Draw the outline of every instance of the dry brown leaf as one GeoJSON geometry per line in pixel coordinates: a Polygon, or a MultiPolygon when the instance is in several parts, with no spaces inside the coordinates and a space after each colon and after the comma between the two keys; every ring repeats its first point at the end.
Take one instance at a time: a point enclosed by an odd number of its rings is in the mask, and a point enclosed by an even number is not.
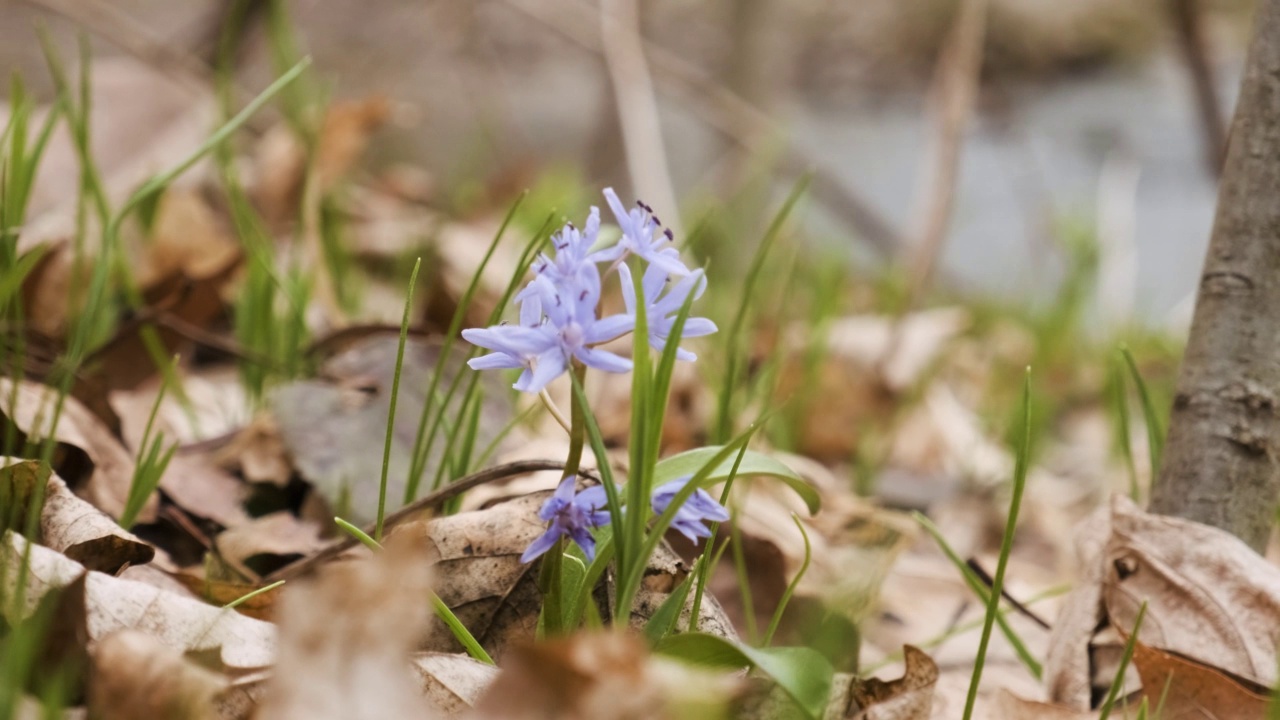
{"type": "Polygon", "coordinates": [[[510,653],[501,673],[478,703],[472,717],[477,720],[555,718],[570,720],[628,720],[726,717],[728,703],[740,690],[742,680],[651,657],[645,643],[635,635],[618,632],[602,632],[521,645],[510,653]]]}
{"type": "Polygon", "coordinates": [[[1267,717],[1270,688],[1188,658],[1154,649],[1138,641],[1134,648],[1133,662],[1142,680],[1143,691],[1151,708],[1162,707],[1161,720],[1252,720],[1267,717]]]}
{"type": "Polygon", "coordinates": [[[788,333],[787,346],[797,348],[784,367],[779,386],[779,397],[797,395],[806,402],[804,423],[797,436],[801,450],[811,456],[835,460],[847,459],[857,445],[867,423],[885,416],[894,403],[894,396],[915,384],[949,342],[970,323],[967,311],[957,308],[943,308],[911,314],[900,320],[886,316],[851,316],[834,320],[821,342],[826,352],[816,367],[810,367],[805,357],[808,342],[800,329],[788,333]]]}
{"type": "MultiPolygon", "coordinates": [[[[153,430],[163,431],[167,437],[184,445],[189,445],[230,436],[253,420],[254,405],[242,380],[239,368],[232,364],[176,368],[178,380],[189,404],[170,391],[166,392],[157,411],[153,430]]],[[[127,447],[138,448],[164,379],[157,377],[130,390],[113,391],[109,397],[112,408],[121,420],[121,434],[127,447]]]]}
{"type": "Polygon", "coordinates": [[[90,651],[91,669],[88,696],[89,713],[97,720],[135,720],[142,718],[161,720],[212,720],[218,716],[213,707],[213,698],[227,686],[225,678],[187,660],[179,650],[167,646],[148,634],[134,630],[123,630],[109,635],[94,644],[90,651]]]}
{"type": "Polygon", "coordinates": [[[266,483],[280,487],[286,486],[293,476],[293,468],[290,463],[290,458],[274,418],[261,413],[247,425],[236,432],[232,440],[213,453],[218,465],[231,471],[237,471],[247,481],[253,483],[266,483]]]}
{"type": "Polygon", "coordinates": [[[864,720],[928,720],[932,712],[935,687],[939,677],[938,667],[929,655],[909,644],[903,647],[905,667],[902,678],[886,682],[873,678],[865,680],[852,679],[845,698],[844,711],[837,717],[864,720]]]}
{"type": "Polygon", "coordinates": [[[277,512],[246,522],[223,532],[215,539],[215,546],[220,555],[234,566],[247,566],[259,575],[265,575],[289,562],[322,549],[326,544],[320,536],[320,529],[315,524],[303,521],[288,512],[277,512]]]}
{"type": "MultiPolygon", "coordinates": [[[[122,528],[117,523],[87,502],[72,494],[60,477],[52,474],[45,482],[44,504],[41,512],[40,535],[42,544],[60,552],[89,569],[114,575],[129,565],[140,565],[151,561],[155,554],[153,547],[122,528]]],[[[20,497],[19,507],[26,506],[31,501],[31,494],[47,473],[42,471],[39,461],[20,461],[10,458],[0,458],[0,481],[11,483],[20,497]]]]}
{"type": "Polygon", "coordinates": [[[391,540],[383,552],[368,560],[329,564],[320,570],[318,578],[295,585],[283,594],[277,616],[280,620],[280,647],[277,665],[269,682],[268,692],[256,716],[260,720],[295,718],[347,720],[428,717],[433,712],[409,673],[409,655],[425,626],[430,612],[431,573],[427,556],[417,544],[391,540]]]}
{"type": "Polygon", "coordinates": [[[455,716],[470,710],[499,674],[499,668],[461,654],[428,652],[415,654],[411,666],[421,683],[420,691],[443,716],[455,716]]]}
{"type": "MultiPolygon", "coordinates": [[[[278,389],[273,400],[273,410],[283,442],[300,473],[317,487],[333,507],[342,508],[344,498],[349,509],[338,511],[344,518],[361,525],[373,521],[378,508],[384,444],[399,338],[386,333],[368,336],[344,348],[324,363],[317,379],[293,382],[278,389]]],[[[388,511],[399,507],[404,496],[418,424],[441,348],[437,342],[414,338],[405,345],[387,485],[388,511]]],[[[486,393],[476,446],[485,447],[511,418],[503,393],[486,393]]],[[[430,487],[446,442],[437,440],[421,481],[424,492],[430,487]]],[[[460,354],[445,364],[443,388],[456,372],[463,371],[460,354]]],[[[456,412],[463,396],[460,391],[450,403],[450,412],[456,412]]]]}
{"type": "MultiPolygon", "coordinates": [[[[271,663],[275,644],[275,629],[272,625],[243,616],[231,610],[224,610],[141,583],[84,570],[83,566],[48,548],[32,544],[24,596],[19,603],[4,603],[3,612],[10,623],[33,612],[40,599],[50,590],[66,587],[84,575],[84,590],[78,611],[83,615],[88,641],[97,640],[122,629],[137,629],[148,633],[166,645],[185,651],[209,655],[212,662],[221,667],[240,670],[264,667],[271,663]]],[[[28,543],[19,535],[7,533],[0,548],[0,576],[5,584],[3,591],[12,598],[28,543]]]]}
{"type": "MultiPolygon", "coordinates": [[[[471,223],[450,223],[443,225],[432,240],[439,261],[427,269],[432,271],[429,287],[440,289],[428,299],[428,317],[443,319],[446,326],[471,281],[479,269],[500,226],[498,218],[488,218],[471,223]]],[[[489,317],[518,268],[519,250],[515,243],[501,243],[497,248],[481,275],[477,290],[470,304],[465,310],[465,327],[478,327],[486,325],[489,317]]]]}
{"type": "MultiPolygon", "coordinates": [[[[372,96],[364,99],[334,103],[327,111],[317,144],[314,170],[318,192],[327,193],[352,170],[363,154],[372,135],[390,116],[391,106],[384,96],[372,96]]],[[[307,166],[307,151],[292,128],[282,121],[264,135],[255,152],[255,175],[252,192],[264,216],[274,224],[296,215],[301,199],[307,166]]]]}
{"type": "MultiPolygon", "coordinates": [[[[121,55],[95,61],[92,69],[90,128],[95,165],[101,175],[109,202],[119,208],[125,197],[153,175],[176,166],[207,138],[209,128],[216,124],[218,110],[210,89],[181,85],[149,65],[121,55]]],[[[78,195],[67,190],[80,184],[81,162],[65,123],[57,124],[41,161],[32,194],[28,223],[19,239],[20,253],[38,244],[56,243],[60,245],[24,284],[29,327],[49,337],[61,337],[67,328],[69,287],[85,280],[92,263],[80,262],[85,278],[72,278],[73,259],[69,239],[75,231],[78,195]]],[[[182,178],[179,183],[198,183],[199,170],[182,178]]],[[[91,225],[84,236],[91,238],[101,237],[101,229],[91,225]]],[[[91,224],[97,215],[88,213],[91,224]]]]}
{"type": "MultiPolygon", "coordinates": [[[[52,435],[61,445],[52,462],[55,471],[93,505],[116,519],[122,514],[132,481],[135,463],[124,448],[103,423],[74,398],[66,397],[56,428],[52,435]],[[86,468],[86,459],[92,468],[86,468]]],[[[11,379],[0,377],[0,396],[13,399],[4,403],[0,416],[16,425],[21,434],[19,445],[29,436],[47,437],[57,401],[57,393],[53,388],[23,380],[14,385],[11,379]]],[[[139,523],[154,521],[157,503],[155,496],[147,500],[138,516],[139,523]]]]}
{"type": "MultiPolygon", "coordinates": [[[[1078,710],[1059,705],[1053,705],[1042,702],[1025,699],[1003,689],[995,697],[996,716],[1005,720],[1096,720],[1099,714],[1095,711],[1078,710]]],[[[1129,717],[1117,706],[1112,713],[1112,717],[1122,720],[1129,717]]]]}
{"type": "Polygon", "coordinates": [[[210,579],[190,572],[183,571],[165,574],[166,578],[194,597],[200,598],[213,605],[221,606],[238,601],[253,593],[257,593],[235,606],[238,612],[252,618],[269,621],[273,619],[275,606],[284,588],[280,587],[266,592],[257,592],[263,589],[264,585],[210,579]]]}

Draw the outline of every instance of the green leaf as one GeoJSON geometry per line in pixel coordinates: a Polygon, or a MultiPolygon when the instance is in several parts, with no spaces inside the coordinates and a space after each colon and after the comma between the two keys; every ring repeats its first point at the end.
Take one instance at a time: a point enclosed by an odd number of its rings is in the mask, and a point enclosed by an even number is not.
{"type": "MultiPolygon", "coordinates": [[[[780,461],[759,451],[746,450],[736,473],[740,476],[763,475],[777,478],[785,483],[800,496],[812,514],[818,513],[821,503],[819,495],[801,476],[780,461]]],[[[721,450],[721,446],[710,446],[687,451],[658,461],[655,471],[654,488],[674,479],[699,472],[721,450]]],[[[711,483],[727,479],[733,470],[735,458],[726,459],[708,474],[707,481],[711,483]]]]}
{"type": "Polygon", "coordinates": [[[834,669],[827,659],[813,649],[802,647],[753,648],[722,637],[701,633],[685,633],[668,637],[657,646],[656,652],[693,664],[723,668],[751,668],[756,669],[773,679],[798,705],[811,718],[822,718],[830,694],[834,669]]]}
{"type": "Polygon", "coordinates": [[[644,634],[651,644],[656,644],[671,633],[675,627],[680,615],[681,610],[685,607],[694,576],[690,574],[681,582],[663,602],[650,618],[644,629],[644,634]]]}

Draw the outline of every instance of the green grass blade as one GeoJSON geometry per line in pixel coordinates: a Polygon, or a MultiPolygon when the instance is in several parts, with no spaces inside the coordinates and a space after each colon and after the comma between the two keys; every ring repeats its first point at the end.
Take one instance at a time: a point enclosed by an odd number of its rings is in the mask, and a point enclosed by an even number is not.
{"type": "Polygon", "coordinates": [[[971,720],[992,631],[997,615],[1006,572],[1011,551],[1028,470],[1031,430],[1030,381],[1030,368],[1024,377],[1022,407],[1023,432],[1017,454],[1011,502],[997,566],[994,574],[980,643],[963,715],[964,720],[971,720]]]}
{"type": "Polygon", "coordinates": [[[280,580],[254,590],[224,605],[222,609],[227,610],[234,609],[254,598],[276,589],[286,584],[287,580],[280,580]]]}
{"type": "Polygon", "coordinates": [[[1147,386],[1141,375],[1133,355],[1127,347],[1122,347],[1121,352],[1128,367],[1135,386],[1138,392],[1143,411],[1148,437],[1152,478],[1156,477],[1160,471],[1165,437],[1165,433],[1147,386]]]}
{"type": "MultiPolygon", "coordinates": [[[[431,599],[436,613],[450,630],[454,636],[473,658],[491,665],[496,664],[474,637],[436,593],[431,592],[431,599]]],[[[366,534],[358,527],[336,516],[333,521],[344,531],[373,551],[378,552],[383,549],[380,543],[366,534]]]]}
{"type": "Polygon", "coordinates": [[[1117,673],[1114,678],[1106,699],[1101,707],[1098,720],[1107,720],[1123,686],[1125,675],[1134,653],[1147,608],[1147,602],[1143,601],[1138,612],[1133,629],[1126,643],[1125,647],[1117,673]]]}
{"type": "MultiPolygon", "coordinates": [[[[743,352],[743,335],[747,312],[753,303],[743,301],[739,306],[726,337],[725,375],[719,395],[716,419],[712,436],[715,442],[724,443],[733,431],[733,393],[740,384],[741,364],[743,352]]],[[[774,217],[757,250],[740,291],[743,298],[750,298],[759,281],[769,251],[776,241],[793,208],[807,188],[811,176],[805,175],[797,183],[779,211],[774,217]]]]}
{"type": "Polygon", "coordinates": [[[1130,435],[1130,418],[1124,373],[1123,360],[1116,358],[1108,363],[1106,390],[1113,413],[1113,422],[1115,430],[1114,440],[1120,452],[1129,475],[1130,489],[1130,498],[1136,503],[1141,502],[1136,465],[1130,435]]]}
{"type": "MultiPolygon", "coordinates": [[[[985,606],[991,604],[991,592],[963,559],[956,553],[936,526],[925,515],[915,511],[912,516],[933,538],[950,561],[957,569],[968,586],[985,606]]],[[[1021,638],[1008,623],[1003,613],[997,613],[996,618],[997,624],[1023,664],[1038,681],[1042,678],[1043,668],[1030,652],[1021,638]]]]}
{"type": "Polygon", "coordinates": [[[381,541],[386,507],[387,486],[399,388],[411,314],[413,296],[422,259],[418,258],[411,273],[400,331],[389,404],[387,424],[385,435],[379,490],[379,498],[376,519],[375,539],[381,541]]]}
{"type": "Polygon", "coordinates": [[[801,535],[804,543],[804,559],[801,566],[781,597],[763,639],[763,645],[770,645],[791,598],[809,568],[811,560],[811,546],[809,537],[798,516],[793,513],[792,519],[801,535]]]}

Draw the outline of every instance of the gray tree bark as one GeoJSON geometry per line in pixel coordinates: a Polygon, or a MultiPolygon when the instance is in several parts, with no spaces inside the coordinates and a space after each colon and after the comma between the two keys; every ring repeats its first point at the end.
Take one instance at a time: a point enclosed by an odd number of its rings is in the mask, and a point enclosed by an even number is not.
{"type": "Polygon", "coordinates": [[[1176,393],[1165,452],[1151,502],[1152,512],[1182,517],[1225,529],[1261,552],[1267,542],[1280,498],[1280,468],[1277,463],[1277,432],[1280,428],[1277,394],[1280,389],[1280,0],[1262,0],[1258,5],[1242,86],[1230,133],[1212,236],[1199,286],[1194,318],[1176,393]]]}

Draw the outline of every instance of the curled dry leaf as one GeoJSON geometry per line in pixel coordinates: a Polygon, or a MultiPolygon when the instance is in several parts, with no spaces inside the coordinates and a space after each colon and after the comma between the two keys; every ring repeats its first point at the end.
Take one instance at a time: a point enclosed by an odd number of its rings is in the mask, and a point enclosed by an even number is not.
{"type": "Polygon", "coordinates": [[[153,547],[122,528],[99,510],[72,493],[60,477],[48,473],[38,461],[20,461],[10,458],[0,458],[0,480],[14,489],[19,508],[28,506],[38,482],[44,482],[46,488],[40,523],[40,536],[42,544],[63,553],[86,568],[114,575],[126,567],[150,562],[156,553],[153,547]]]}
{"type": "Polygon", "coordinates": [[[1083,530],[1096,538],[1083,548],[1086,577],[1068,599],[1060,622],[1055,625],[1046,678],[1053,699],[1078,707],[1086,707],[1093,646],[1099,627],[1112,626],[1131,631],[1142,602],[1149,606],[1139,636],[1151,648],[1167,651],[1269,688],[1275,681],[1277,640],[1269,630],[1280,613],[1280,571],[1235,537],[1218,529],[1181,519],[1145,513],[1124,496],[1115,496],[1106,512],[1096,515],[1083,530]]]}
{"type": "Polygon", "coordinates": [[[135,720],[139,718],[162,720],[213,720],[218,717],[212,701],[227,685],[225,678],[186,659],[180,651],[164,644],[150,635],[136,630],[123,630],[110,634],[92,645],[90,652],[91,671],[89,675],[88,706],[90,714],[98,720],[135,720]]]}
{"type": "Polygon", "coordinates": [[[256,717],[260,720],[299,718],[346,720],[425,717],[433,712],[409,673],[410,652],[423,631],[430,612],[431,573],[427,557],[419,545],[392,539],[385,551],[368,560],[336,563],[323,567],[316,578],[288,588],[279,602],[280,650],[265,699],[256,717]]]}
{"type": "Polygon", "coordinates": [[[18,603],[5,603],[2,610],[11,624],[33,612],[40,599],[51,590],[68,586],[83,575],[83,593],[77,602],[78,612],[83,618],[88,640],[97,641],[118,630],[135,629],[148,633],[167,646],[208,656],[215,666],[238,671],[263,667],[271,664],[275,645],[275,628],[270,624],[242,616],[234,611],[221,609],[141,583],[90,571],[56,551],[37,545],[29,546],[19,534],[7,533],[0,548],[0,594],[15,597],[25,552],[30,551],[23,595],[18,603]]]}
{"type": "Polygon", "coordinates": [[[619,632],[600,632],[517,646],[509,655],[502,672],[476,706],[473,720],[560,718],[568,720],[663,719],[676,717],[727,718],[728,702],[742,689],[741,679],[651,656],[645,643],[635,635],[619,632]]]}
{"type": "Polygon", "coordinates": [[[903,650],[905,668],[902,678],[886,682],[875,678],[864,680],[853,677],[842,687],[838,687],[834,694],[832,705],[828,712],[828,718],[854,718],[858,720],[928,720],[932,712],[935,689],[939,676],[938,667],[930,656],[914,646],[906,645],[903,650]]]}
{"type": "MultiPolygon", "coordinates": [[[[125,506],[134,470],[134,462],[125,449],[103,423],[74,398],[68,396],[63,402],[61,413],[52,435],[60,445],[53,459],[53,469],[82,496],[96,507],[114,518],[120,517],[125,506]]],[[[0,419],[13,424],[19,432],[18,447],[30,438],[36,440],[48,436],[57,401],[57,392],[52,388],[24,380],[16,382],[0,376],[0,397],[7,399],[0,406],[0,419]]],[[[154,496],[147,500],[138,516],[138,522],[154,521],[157,503],[154,496]]]]}

